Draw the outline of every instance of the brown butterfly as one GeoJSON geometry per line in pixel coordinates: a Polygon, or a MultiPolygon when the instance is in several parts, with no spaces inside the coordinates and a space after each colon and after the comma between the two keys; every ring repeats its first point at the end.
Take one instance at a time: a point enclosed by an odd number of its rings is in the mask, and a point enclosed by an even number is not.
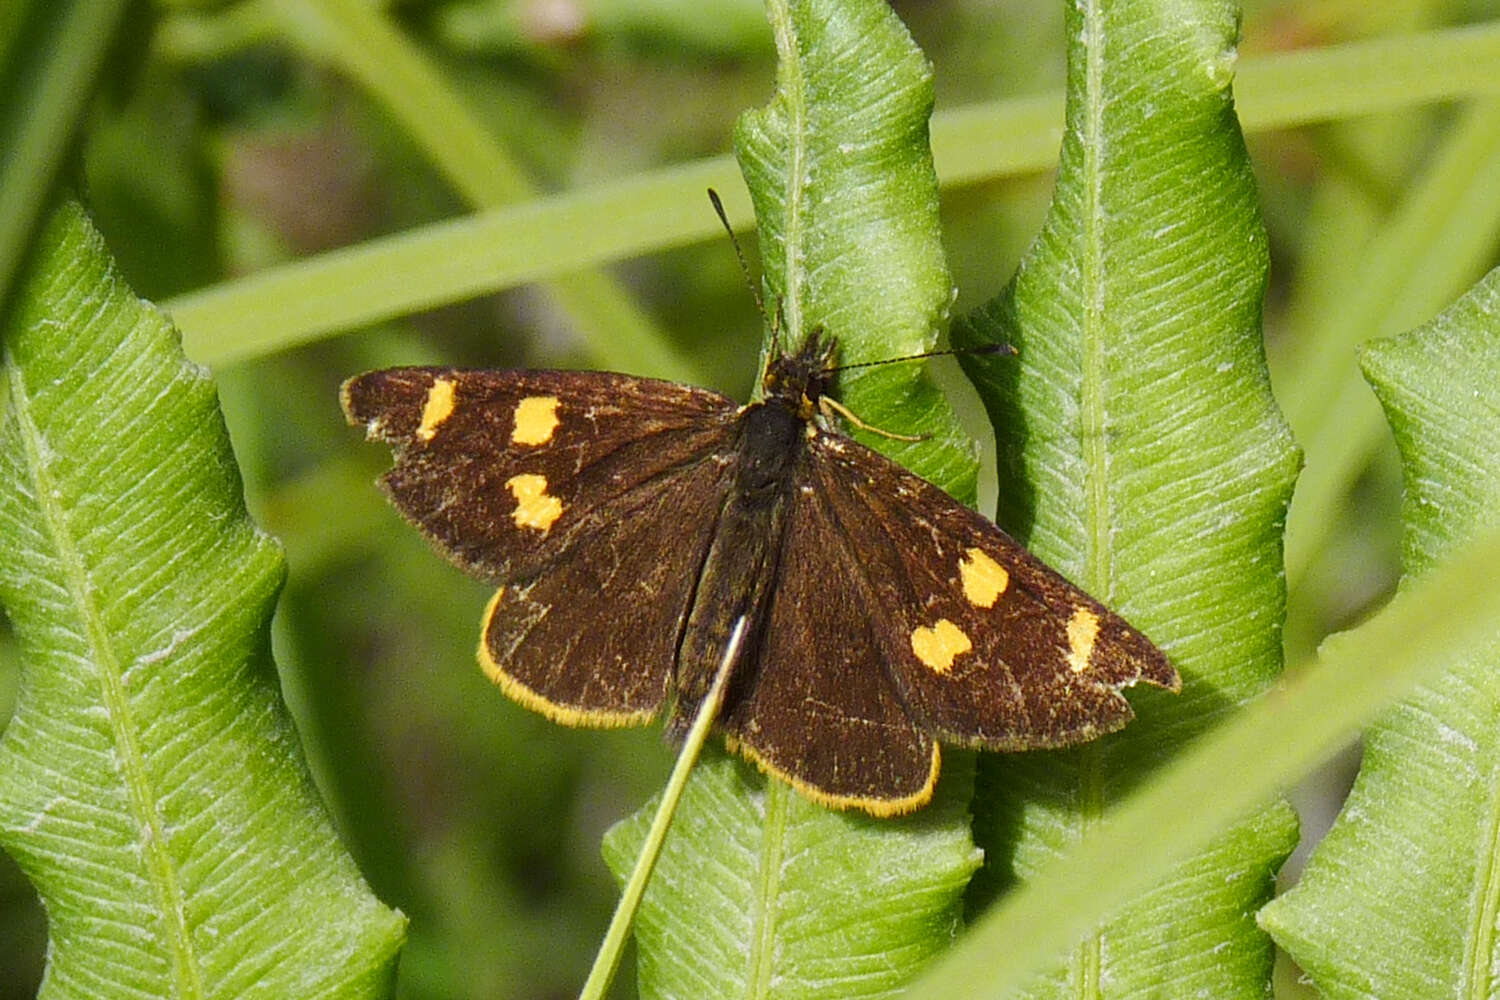
{"type": "Polygon", "coordinates": [[[1141,680],[1178,691],[1180,678],[1163,653],[1139,632],[1037,559],[995,525],[897,464],[826,426],[836,343],[814,334],[800,351],[775,358],[764,373],[764,401],[744,406],[711,391],[658,380],[601,372],[398,368],[362,374],[344,384],[341,402],[349,419],[394,448],[396,464],[381,482],[397,508],[458,566],[500,586],[484,613],[479,659],[487,674],[518,702],[568,726],[619,726],[645,723],[669,704],[670,726],[684,726],[710,687],[735,620],[747,618],[745,643],[730,676],[717,726],[731,747],[820,804],[893,816],[928,802],[939,771],[939,742],[1003,751],[1072,745],[1123,726],[1133,715],[1120,689],[1141,680]]]}

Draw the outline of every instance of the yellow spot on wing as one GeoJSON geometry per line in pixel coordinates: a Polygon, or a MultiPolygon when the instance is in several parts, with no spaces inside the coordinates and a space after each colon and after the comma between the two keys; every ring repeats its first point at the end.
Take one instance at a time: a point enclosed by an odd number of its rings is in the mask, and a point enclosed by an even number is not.
{"type": "Polygon", "coordinates": [[[1067,625],[1067,636],[1069,647],[1067,662],[1071,670],[1076,673],[1081,673],[1088,667],[1094,648],[1099,629],[1099,618],[1095,613],[1084,607],[1077,607],[1067,625]]]}
{"type": "Polygon", "coordinates": [[[559,499],[547,493],[547,478],[538,474],[520,474],[507,479],[506,486],[518,502],[512,516],[518,527],[529,528],[546,533],[562,514],[563,506],[559,499]]]}
{"type": "Polygon", "coordinates": [[[970,603],[978,607],[991,608],[1002,593],[1006,592],[1009,582],[1009,575],[1006,569],[979,548],[969,548],[966,552],[966,559],[960,561],[959,568],[964,594],[970,603]]]}
{"type": "Polygon", "coordinates": [[[482,670],[491,681],[498,685],[504,694],[527,709],[538,712],[553,721],[569,726],[602,728],[640,725],[649,721],[655,714],[655,708],[636,711],[618,711],[565,705],[548,699],[519,680],[498,663],[491,650],[487,639],[491,621],[507,589],[501,586],[487,604],[482,620],[481,635],[477,656],[482,670]]]}
{"type": "Polygon", "coordinates": [[[517,404],[514,414],[514,425],[511,437],[512,443],[524,445],[541,445],[550,441],[559,423],[556,413],[559,403],[557,397],[526,397],[517,404]]]}
{"type": "Polygon", "coordinates": [[[439,426],[450,416],[454,409],[454,394],[455,384],[451,379],[439,378],[434,380],[428,391],[416,436],[423,441],[431,440],[439,426]]]}
{"type": "Polygon", "coordinates": [[[971,650],[972,644],[969,638],[958,626],[946,619],[941,619],[932,627],[920,626],[911,633],[911,646],[918,660],[936,673],[945,674],[950,671],[956,657],[971,650]]]}

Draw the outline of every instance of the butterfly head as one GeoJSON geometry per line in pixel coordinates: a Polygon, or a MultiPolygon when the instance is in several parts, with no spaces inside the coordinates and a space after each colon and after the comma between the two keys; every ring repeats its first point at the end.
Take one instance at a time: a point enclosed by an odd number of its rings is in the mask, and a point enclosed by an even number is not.
{"type": "Polygon", "coordinates": [[[811,420],[817,412],[820,398],[829,390],[833,375],[837,344],[834,338],[824,336],[821,331],[815,331],[797,352],[774,357],[768,364],[762,382],[765,399],[786,407],[803,420],[811,420]]]}

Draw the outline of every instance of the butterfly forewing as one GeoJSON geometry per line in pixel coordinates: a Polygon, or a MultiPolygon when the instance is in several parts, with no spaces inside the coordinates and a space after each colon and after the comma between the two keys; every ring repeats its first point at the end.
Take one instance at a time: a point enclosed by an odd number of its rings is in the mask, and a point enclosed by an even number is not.
{"type": "Polygon", "coordinates": [[[921,723],[946,741],[998,750],[1067,746],[1124,726],[1133,713],[1118,689],[1142,680],[1177,689],[1177,675],[1163,654],[1140,633],[1041,562],[988,521],[923,480],[848,438],[820,432],[809,443],[807,500],[826,506],[837,530],[829,532],[854,553],[858,591],[877,630],[885,662],[907,706],[921,723]]]}
{"type": "Polygon", "coordinates": [[[710,539],[724,485],[725,465],[710,458],[679,467],[645,482],[596,509],[597,526],[551,560],[536,576],[501,586],[485,614],[479,656],[486,673],[517,701],[569,725],[639,725],[654,716],[668,693],[683,625],[710,539]]]}
{"type": "Polygon", "coordinates": [[[678,384],[609,373],[398,368],[361,375],[345,383],[342,398],[349,420],[366,426],[368,436],[392,444],[397,462],[381,481],[396,507],[454,561],[477,576],[499,582],[534,573],[550,559],[602,529],[611,501],[651,480],[721,452],[728,446],[737,405],[722,395],[678,384]]]}

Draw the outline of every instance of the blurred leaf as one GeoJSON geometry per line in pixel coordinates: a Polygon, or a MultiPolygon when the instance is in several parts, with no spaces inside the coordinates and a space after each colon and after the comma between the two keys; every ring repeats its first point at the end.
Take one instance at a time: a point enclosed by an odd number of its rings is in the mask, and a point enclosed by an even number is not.
{"type": "Polygon", "coordinates": [[[120,282],[100,240],[76,204],[67,203],[48,225],[5,339],[5,417],[0,432],[0,526],[9,543],[0,550],[0,594],[23,648],[23,675],[15,717],[0,739],[0,840],[38,888],[51,921],[45,994],[53,997],[376,996],[388,993],[405,921],[373,898],[333,834],[280,701],[266,630],[283,572],[279,549],[248,520],[212,383],[182,356],[174,330],[120,282]]]}
{"type": "MultiPolygon", "coordinates": [[[[682,163],[460,219],[447,221],[221,283],[166,302],[195,359],[215,366],[280,350],[385,318],[557,276],[621,258],[710,239],[719,229],[700,201],[704,187],[718,187],[737,226],[749,217],[727,156],[682,163]]],[[[1500,90],[1500,26],[1483,26],[1260,57],[1246,62],[1243,75],[1249,78],[1238,103],[1247,121],[1259,130],[1500,90]],[[1317,93],[1327,104],[1299,99],[1308,78],[1324,80],[1317,93]]],[[[1054,163],[1059,135],[1054,126],[1061,96],[1041,95],[941,111],[932,121],[933,143],[944,185],[958,185],[1047,169],[1054,163]]],[[[480,177],[486,160],[461,165],[428,122],[417,137],[438,136],[424,145],[451,178],[461,167],[480,177]]],[[[424,121],[420,104],[408,96],[392,111],[413,128],[424,121]]],[[[400,96],[400,89],[385,85],[376,94],[400,96]]],[[[670,375],[665,365],[649,373],[670,375]]]]}
{"type": "MultiPolygon", "coordinates": [[[[1368,730],[1360,775],[1339,819],[1311,859],[1299,885],[1261,911],[1261,921],[1330,998],[1394,996],[1416,999],[1492,993],[1496,958],[1496,822],[1500,737],[1493,724],[1500,707],[1500,636],[1492,621],[1488,637],[1448,651],[1435,665],[1437,675],[1368,730]]],[[[1500,525],[1500,454],[1496,450],[1496,429],[1500,424],[1500,269],[1436,318],[1408,334],[1372,343],[1363,354],[1363,368],[1383,407],[1402,454],[1405,479],[1403,589],[1500,525]]]]}
{"type": "Polygon", "coordinates": [[[474,0],[444,4],[438,13],[437,25],[444,38],[460,49],[534,52],[546,46],[558,47],[585,39],[609,45],[623,45],[656,52],[660,57],[699,64],[706,57],[722,58],[762,56],[767,42],[761,4],[755,0],[722,0],[708,5],[698,0],[584,0],[566,5],[517,4],[511,0],[474,0]]]}
{"type": "MultiPolygon", "coordinates": [[[[1181,696],[1143,689],[1131,695],[1141,718],[1121,732],[1070,751],[981,757],[976,830],[989,858],[988,888],[1003,889],[1037,874],[1099,823],[1107,808],[1174,750],[1268,686],[1280,668],[1279,628],[1284,604],[1280,531],[1299,457],[1271,398],[1259,330],[1268,254],[1248,158],[1235,120],[1231,93],[1238,10],[1223,0],[1137,1],[1069,8],[1068,113],[1056,194],[1046,225],[1006,293],[955,327],[956,344],[1010,342],[1018,357],[961,357],[991,412],[1000,474],[998,521],[1080,586],[1121,612],[1160,644],[1183,674],[1181,696]]],[[[1058,996],[1112,989],[1167,995],[1264,996],[1273,950],[1250,916],[1270,894],[1275,870],[1296,842],[1295,817],[1280,804],[1227,832],[1209,849],[1077,944],[1067,961],[1027,995],[1058,996]]]]}
{"type": "Polygon", "coordinates": [[[1500,221],[1500,102],[1473,103],[1452,124],[1421,175],[1410,182],[1375,237],[1353,254],[1344,253],[1340,287],[1303,323],[1295,354],[1283,365],[1288,375],[1278,385],[1288,418],[1310,455],[1308,471],[1299,484],[1287,525],[1287,571],[1294,592],[1341,523],[1338,506],[1385,437],[1380,415],[1354,371],[1355,348],[1368,337],[1398,333],[1430,318],[1481,273],[1494,256],[1496,228],[1500,221]]]}
{"type": "MultiPolygon", "coordinates": [[[[535,189],[505,145],[474,115],[454,85],[382,11],[361,0],[268,0],[289,41],[329,59],[371,93],[400,123],[406,133],[465,199],[480,208],[496,208],[523,200],[535,189]]],[[[605,272],[579,270],[550,277],[544,288],[597,355],[601,366],[686,381],[696,381],[698,372],[690,359],[682,357],[618,282],[605,272]]],[[[568,237],[576,239],[579,230],[569,229],[568,237]]]]}
{"type": "Polygon", "coordinates": [[[140,296],[155,299],[203,285],[225,271],[219,245],[220,201],[219,178],[209,169],[205,152],[205,123],[194,98],[198,96],[179,76],[149,71],[133,82],[129,101],[114,114],[98,116],[91,124],[83,158],[91,217],[110,242],[118,268],[140,296]]]}
{"type": "Polygon", "coordinates": [[[120,0],[12,0],[0,8],[0,309],[5,305],[32,232],[48,202],[49,195],[92,93],[127,3],[120,0]]]}
{"type": "MultiPolygon", "coordinates": [[[[530,200],[509,208],[449,220],[260,271],[242,280],[218,285],[170,300],[163,306],[183,325],[185,349],[193,359],[215,367],[270,353],[355,326],[586,268],[601,259],[600,247],[641,251],[684,243],[715,223],[703,192],[708,186],[735,182],[726,162],[707,172],[696,167],[640,175],[594,189],[530,200]]],[[[674,365],[637,346],[617,343],[599,356],[619,369],[667,378],[674,365]]],[[[743,194],[731,204],[744,204],[743,194]]]]}
{"type": "MultiPolygon", "coordinates": [[[[967,830],[967,758],[955,753],[935,804],[911,817],[893,821],[833,812],[808,802],[779,780],[754,781],[747,764],[707,753],[689,785],[637,919],[641,993],[650,997],[728,996],[841,997],[889,994],[950,941],[959,919],[963,887],[978,861],[967,830]]],[[[843,362],[899,357],[930,347],[951,295],[937,228],[937,189],[926,142],[931,96],[930,68],[883,0],[849,3],[814,1],[768,5],[779,54],[778,87],[770,105],[742,117],[736,140],[759,220],[761,247],[773,308],[785,319],[778,350],[791,350],[818,327],[840,337],[843,362]]],[[[952,492],[972,499],[976,459],[946,403],[914,365],[890,365],[843,380],[841,399],[865,420],[887,430],[931,433],[929,440],[893,449],[890,439],[871,440],[952,492]]],[[[618,875],[627,872],[651,818],[645,809],[610,832],[605,855],[618,875]]]]}
{"type": "Polygon", "coordinates": [[[1379,112],[1463,96],[1500,95],[1500,78],[1493,72],[1500,59],[1500,22],[1491,21],[1423,31],[1397,32],[1355,41],[1262,54],[1246,61],[1238,80],[1241,127],[1253,130],[1367,116],[1379,112]]]}

